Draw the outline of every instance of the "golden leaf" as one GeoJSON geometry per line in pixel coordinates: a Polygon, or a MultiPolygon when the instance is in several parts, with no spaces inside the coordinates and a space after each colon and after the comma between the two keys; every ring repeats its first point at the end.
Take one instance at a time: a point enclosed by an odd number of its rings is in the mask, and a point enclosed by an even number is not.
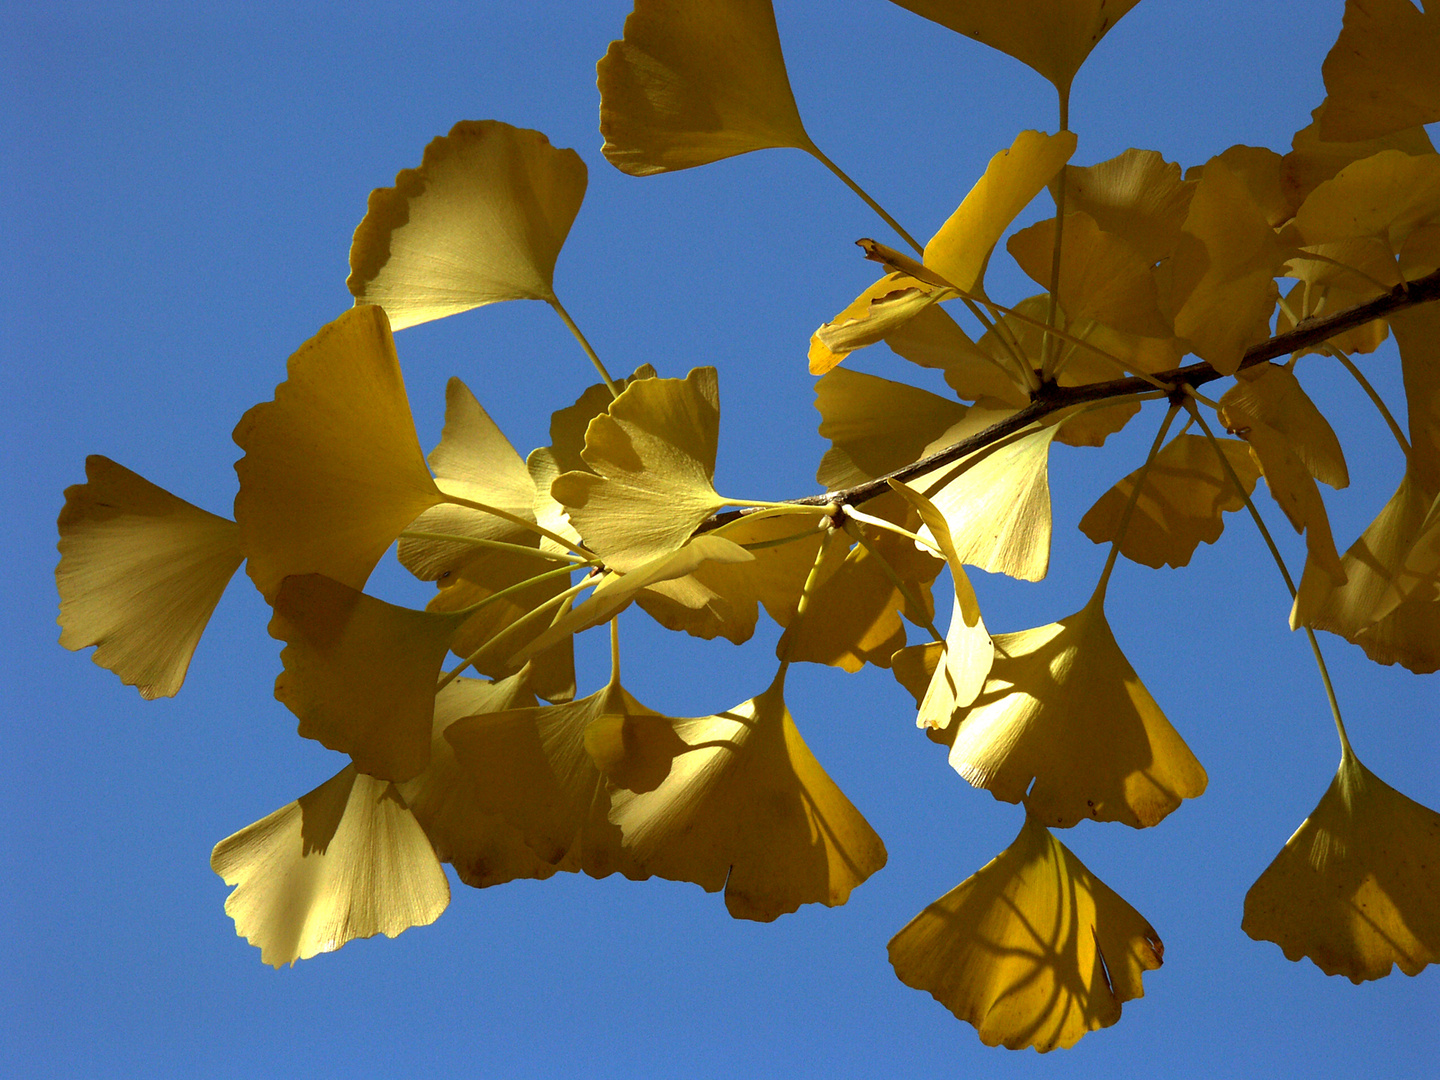
{"type": "Polygon", "coordinates": [[[385,603],[318,574],[286,577],[275,597],[270,635],[287,643],[280,656],[285,669],[275,682],[275,696],[299,718],[299,734],[352,757],[361,771],[381,779],[405,781],[421,772],[428,760],[436,684],[451,640],[464,615],[423,613],[385,603]]]}
{"type": "Polygon", "coordinates": [[[1313,477],[1337,489],[1348,486],[1349,478],[1342,450],[1333,430],[1288,367],[1266,362],[1237,372],[1235,385],[1225,392],[1219,402],[1229,427],[1243,427],[1256,421],[1264,423],[1279,433],[1313,477]]]}
{"type": "Polygon", "coordinates": [[[583,199],[587,183],[587,167],[573,150],[554,148],[542,133],[491,121],[462,121],[426,147],[420,168],[400,171],[395,186],[371,192],[366,215],[354,233],[347,284],[358,303],[383,306],[395,330],[513,298],[553,301],[554,264],[583,199]]]}
{"type": "Polygon", "coordinates": [[[628,571],[680,548],[701,522],[726,504],[712,487],[719,428],[719,407],[715,368],[694,368],[686,379],[651,379],[633,382],[611,404],[608,413],[594,417],[586,432],[583,460],[594,472],[564,472],[551,485],[551,494],[565,507],[571,522],[590,548],[615,570],[628,571]]]}
{"type": "Polygon", "coordinates": [[[1206,773],[1154,701],[1118,647],[1097,597],[1079,612],[1054,624],[994,637],[995,661],[983,691],[969,710],[961,710],[951,727],[930,736],[950,746],[949,763],[972,785],[989,790],[999,800],[1024,803],[1040,822],[1066,828],[1085,818],[1122,822],[1136,828],[1155,825],[1187,798],[1197,797],[1206,789],[1206,773]]]}
{"type": "Polygon", "coordinates": [[[1440,155],[1428,154],[1413,156],[1396,149],[1388,149],[1345,166],[1336,176],[1316,186],[1296,212],[1295,226],[1309,245],[1370,236],[1386,239],[1392,251],[1398,252],[1413,229],[1440,216],[1440,155]]]}
{"type": "MultiPolygon", "coordinates": [[[[1240,510],[1245,504],[1206,437],[1182,434],[1168,442],[1154,457],[1121,544],[1120,553],[1141,564],[1157,568],[1164,564],[1177,568],[1187,565],[1199,543],[1215,543],[1224,528],[1222,513],[1240,510]]],[[[1113,542],[1118,535],[1119,523],[1142,470],[1135,470],[1107,491],[1080,520],[1079,527],[1095,544],[1113,542]]],[[[1260,476],[1259,469],[1243,441],[1223,438],[1217,442],[1250,494],[1260,476]]]]}
{"type": "Polygon", "coordinates": [[[1420,526],[1418,534],[1398,571],[1394,574],[1384,595],[1372,614],[1375,620],[1383,619],[1405,602],[1412,599],[1433,604],[1440,602],[1440,496],[1437,496],[1420,526]]]}
{"type": "MultiPolygon", "coordinates": [[[[983,292],[983,276],[993,249],[1010,224],[1059,171],[1076,149],[1076,135],[1066,130],[1051,136],[1037,131],[1021,131],[1010,148],[993,156],[982,176],[956,210],[924,248],[924,267],[941,277],[952,287],[969,292],[983,292]]],[[[1011,19],[1009,9],[997,18],[1011,19]]]]}
{"type": "Polygon", "coordinates": [[[1017,838],[1004,852],[911,920],[889,943],[889,957],[901,982],[930,994],[960,1019],[974,1025],[983,1043],[1019,1049],[1032,1046],[1040,1052],[1072,1046],[1087,1032],[1112,1025],[1120,1018],[1122,1002],[1143,996],[1142,972],[1161,967],[1164,947],[1156,933],[1138,912],[1096,877],[1030,814],[1017,838]]]}
{"type": "Polygon", "coordinates": [[[430,924],[443,912],[450,899],[448,883],[431,845],[393,784],[359,773],[353,763],[320,787],[215,845],[210,867],[234,890],[225,903],[226,913],[234,919],[238,934],[262,949],[261,960],[276,967],[338,949],[348,941],[381,933],[391,938],[413,926],[430,924]]]}
{"type": "Polygon", "coordinates": [[[1440,958],[1440,815],[1403,795],[1373,775],[1347,748],[1336,775],[1321,801],[1246,895],[1242,928],[1251,938],[1276,942],[1291,961],[1307,957],[1328,975],[1344,975],[1356,984],[1388,975],[1394,964],[1411,977],[1440,958]]]}
{"type": "Polygon", "coordinates": [[[246,454],[235,466],[241,484],[234,508],[248,573],[268,600],[288,575],[318,573],[361,590],[374,566],[407,523],[444,498],[431,477],[418,443],[386,315],[380,307],[365,305],[350,310],[323,329],[288,360],[288,379],[276,387],[275,400],[252,407],[236,426],[232,437],[246,454]]]}
{"type": "MultiPolygon", "coordinates": [[[[1233,145],[1212,159],[1222,162],[1247,190],[1253,202],[1269,225],[1277,229],[1293,218],[1298,202],[1293,199],[1284,179],[1284,159],[1273,150],[1245,145],[1233,145]]],[[[1186,180],[1198,182],[1206,166],[1196,166],[1186,171],[1186,180]]]]}
{"type": "Polygon", "coordinates": [[[1023,62],[1055,85],[1063,97],[1067,97],[1072,78],[1099,41],[1139,0],[1016,0],[1001,6],[985,0],[893,0],[901,6],[970,38],[978,40],[1023,62]]]}
{"type": "Polygon", "coordinates": [[[764,693],[722,713],[697,719],[674,719],[651,714],[607,713],[591,723],[584,737],[591,754],[609,781],[612,820],[621,830],[626,848],[646,871],[667,879],[693,882],[712,892],[724,887],[727,910],[735,917],[768,922],[807,903],[844,904],[852,890],[886,863],[884,844],[809,752],[784,703],[781,677],[774,684],[764,693]]]}
{"type": "Polygon", "coordinates": [[[819,327],[812,336],[808,356],[810,374],[823,375],[845,359],[849,353],[879,342],[915,319],[933,304],[938,297],[929,286],[900,274],[891,273],[870,287],[830,322],[819,327]]]}
{"type": "Polygon", "coordinates": [[[1422,13],[1410,0],[1347,0],[1341,33],[1321,67],[1331,105],[1320,127],[1324,138],[1331,141],[1365,139],[1440,120],[1440,12],[1432,6],[1422,13]]]}
{"type": "MultiPolygon", "coordinates": [[[[1056,292],[1061,306],[1071,321],[1090,319],[1125,333],[1154,338],[1170,337],[1172,329],[1157,307],[1157,294],[1150,263],[1122,238],[1101,230],[1093,218],[1080,210],[1065,216],[1059,280],[1056,292]]],[[[1014,234],[1007,243],[1008,251],[1027,275],[1043,287],[1050,287],[1056,220],[1049,218],[1014,234]]]]}
{"type": "Polygon", "coordinates": [[[1419,126],[1409,127],[1375,138],[1356,141],[1335,141],[1321,138],[1320,133],[1330,106],[1328,100],[1312,111],[1312,123],[1294,135],[1291,152],[1283,157],[1281,169],[1281,182],[1291,205],[1298,207],[1319,184],[1329,179],[1351,163],[1371,156],[1385,149],[1395,149],[1411,155],[1434,154],[1434,148],[1424,128],[1419,126]]]}
{"type": "Polygon", "coordinates": [[[790,146],[818,155],[801,122],[791,90],[770,0],[708,0],[703,5],[671,0],[636,0],[634,11],[626,19],[623,39],[612,43],[597,67],[601,104],[602,153],[617,168],[634,176],[688,168],[758,149],[790,146]]]}
{"type": "Polygon", "coordinates": [[[395,786],[436,850],[437,858],[453,865],[460,880],[471,887],[482,888],[518,879],[546,879],[556,872],[555,866],[543,860],[526,844],[521,831],[497,814],[487,812],[486,777],[462,766],[444,733],[454,724],[472,716],[535,706],[535,699],[529,688],[530,672],[525,672],[497,683],[459,677],[436,694],[429,765],[417,777],[395,786]]]}
{"type": "Polygon", "coordinates": [[[86,483],[68,487],[58,520],[60,561],[55,572],[60,601],[61,646],[74,650],[97,645],[92,659],[149,699],[173,696],[179,691],[195,648],[225,588],[242,560],[236,524],[195,507],[103,456],[86,458],[86,483]]]}
{"type": "MultiPolygon", "coordinates": [[[[1169,256],[1178,242],[1195,188],[1195,182],[1182,180],[1179,164],[1167,163],[1157,151],[1130,149],[1116,157],[1089,167],[1065,166],[1067,208],[1087,213],[1103,230],[1127,242],[1151,265],[1169,256]]],[[[1042,284],[1048,287],[1048,277],[1042,284]]]]}

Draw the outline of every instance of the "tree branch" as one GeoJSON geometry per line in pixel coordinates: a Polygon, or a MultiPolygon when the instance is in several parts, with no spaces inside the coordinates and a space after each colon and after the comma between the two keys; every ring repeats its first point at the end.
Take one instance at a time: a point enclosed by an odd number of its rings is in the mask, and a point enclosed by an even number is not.
{"type": "MultiPolygon", "coordinates": [[[[845,489],[784,501],[801,506],[858,505],[889,490],[888,479],[905,481],[960,459],[1058,411],[1079,404],[1098,402],[1155,392],[1154,384],[1144,379],[1133,377],[1064,388],[1052,383],[1043,384],[1027,406],[981,432],[879,478],[845,489]]],[[[1306,319],[1293,329],[1249,348],[1244,355],[1238,369],[1247,368],[1313,346],[1348,330],[1393,313],[1440,299],[1440,269],[1422,278],[1396,286],[1391,291],[1355,307],[1322,318],[1306,319]]],[[[1151,376],[1172,387],[1172,398],[1185,385],[1196,387],[1224,376],[1210,362],[1201,362],[1151,376]]],[[[737,520],[751,510],[719,512],[700,524],[697,535],[737,520]]]]}

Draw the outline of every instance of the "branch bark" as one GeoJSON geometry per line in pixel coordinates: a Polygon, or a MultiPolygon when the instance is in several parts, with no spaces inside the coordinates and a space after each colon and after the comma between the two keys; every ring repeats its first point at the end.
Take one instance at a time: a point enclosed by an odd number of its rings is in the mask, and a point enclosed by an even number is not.
{"type": "MultiPolygon", "coordinates": [[[[1062,409],[1077,405],[1125,398],[1158,391],[1148,380],[1133,377],[1066,388],[1051,383],[1043,384],[1029,405],[981,432],[875,480],[850,488],[783,501],[799,506],[858,505],[889,490],[888,479],[904,481],[960,459],[1062,409]]],[[[1440,269],[1422,278],[1396,286],[1391,291],[1355,307],[1322,318],[1305,320],[1292,330],[1251,347],[1243,356],[1240,370],[1313,346],[1348,330],[1398,311],[1440,299],[1440,269]]],[[[1186,385],[1197,387],[1224,376],[1208,362],[1201,362],[1151,376],[1172,387],[1172,399],[1186,385]]],[[[697,536],[735,520],[753,511],[737,510],[717,513],[697,527],[697,536]]]]}

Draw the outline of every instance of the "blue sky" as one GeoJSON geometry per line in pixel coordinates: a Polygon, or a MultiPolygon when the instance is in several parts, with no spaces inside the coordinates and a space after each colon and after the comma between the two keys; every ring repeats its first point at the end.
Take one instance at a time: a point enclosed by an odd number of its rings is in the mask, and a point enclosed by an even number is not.
{"type": "MultiPolygon", "coordinates": [[[[477,892],[461,886],[437,923],[272,972],[234,931],[207,859],[213,843],[328,779],[344,760],[295,734],[293,717],[271,695],[279,657],[263,603],[242,575],[227,593],[176,700],[147,703],[107,672],[55,645],[54,518],[89,453],[105,454],[190,501],[227,515],[235,491],[233,425],[249,405],[270,398],[290,353],[348,306],[346,250],[367,198],[459,119],[500,118],[578,150],[591,169],[587,200],[557,267],[556,290],[613,371],[717,365],[723,414],[718,489],[771,499],[811,493],[820,453],[806,339],[874,278],[851,242],[886,229],[810,158],[782,150],[643,181],[620,175],[600,157],[594,65],[624,23],[626,0],[479,2],[464,4],[0,5],[2,234],[10,259],[0,306],[9,569],[0,579],[9,616],[3,742],[13,793],[0,835],[0,1066],[31,1076],[625,1076],[1124,1075],[1411,1076],[1436,1066],[1437,971],[1355,987],[1240,933],[1243,893],[1325,791],[1339,754],[1306,643],[1285,628],[1288,599],[1255,531],[1239,518],[1184,571],[1117,567],[1107,606],[1119,644],[1209,772],[1210,790],[1151,831],[1085,824],[1061,838],[1160,931],[1167,959],[1117,1025],[1047,1057],[983,1048],[971,1028],[892,976],[884,944],[908,919],[1011,842],[1022,812],[964,784],[913,726],[913,706],[886,671],[795,670],[788,702],[813,751],[887,842],[890,864],[839,909],[807,908],[767,926],[729,920],[720,898],[688,885],[560,878],[477,892]]],[[[813,139],[917,235],[932,233],[1019,129],[1055,127],[1053,90],[1026,68],[881,0],[776,4],[796,96],[813,139]]],[[[1339,28],[1341,5],[1145,0],[1104,41],[1076,80],[1071,119],[1084,165],[1137,145],[1191,166],[1237,142],[1283,150],[1324,95],[1318,66],[1339,28]]],[[[545,306],[517,301],[402,332],[396,339],[423,446],[438,440],[446,378],[463,377],[522,454],[547,441],[548,418],[592,380],[585,358],[545,306]]],[[[975,575],[988,626],[1000,632],[1053,621],[1085,603],[1105,558],[1073,525],[1099,494],[1138,463],[1160,419],[1147,411],[1100,452],[1057,448],[1052,468],[1057,537],[1049,580],[1033,586],[975,575]]],[[[1436,682],[1374,665],[1338,638],[1323,637],[1357,753],[1378,776],[1428,806],[1440,806],[1436,682]]],[[[672,716],[712,713],[758,693],[772,674],[773,626],[745,648],[678,638],[633,612],[624,618],[627,689],[672,716]]],[[[1344,441],[1353,482],[1328,502],[1337,542],[1348,545],[1393,491],[1402,463],[1359,391],[1315,364],[1314,394],[1344,441]]],[[[1390,346],[1364,362],[1383,394],[1398,402],[1396,355],[1390,346]]],[[[876,348],[857,367],[941,389],[876,348]]],[[[388,598],[423,604],[423,588],[385,572],[374,586],[388,598]]],[[[1264,494],[1259,499],[1296,570],[1303,550],[1264,494]]],[[[599,685],[603,651],[581,649],[582,694],[599,685]]],[[[991,291],[1015,300],[1026,286],[997,268],[991,291]]]]}

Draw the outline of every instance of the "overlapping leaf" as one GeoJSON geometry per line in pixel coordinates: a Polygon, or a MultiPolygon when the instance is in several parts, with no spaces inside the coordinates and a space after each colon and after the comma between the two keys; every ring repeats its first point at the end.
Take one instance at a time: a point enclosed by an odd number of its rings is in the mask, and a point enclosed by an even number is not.
{"type": "Polygon", "coordinates": [[[928,992],[961,1019],[973,1025],[986,1045],[1002,1044],[1011,1049],[1033,1047],[1040,1052],[1071,1046],[1088,1032],[1114,1024],[1120,1018],[1122,1003],[1143,996],[1142,972],[1162,966],[1163,943],[1141,915],[1086,868],[1029,813],[1019,835],[1005,851],[914,918],[889,942],[889,958],[902,983],[928,992]]]}
{"type": "Polygon", "coordinates": [[[1084,818],[1123,822],[1137,828],[1155,825],[1184,800],[1204,793],[1207,774],[1146,690],[1114,639],[1098,597],[1081,610],[1057,623],[994,637],[995,661],[981,695],[968,710],[961,710],[950,727],[930,736],[950,746],[949,763],[973,785],[990,790],[998,800],[1021,802],[1043,823],[1066,828],[1084,818]]]}
{"type": "Polygon", "coordinates": [[[644,175],[692,167],[758,149],[789,146],[818,154],[804,129],[791,90],[770,0],[708,0],[703,5],[675,0],[636,0],[634,11],[626,18],[623,40],[613,42],[597,68],[605,158],[627,174],[644,175]]]}
{"type": "Polygon", "coordinates": [[[1103,231],[1122,238],[1151,265],[1170,255],[1178,241],[1197,182],[1182,179],[1179,164],[1167,163],[1157,151],[1130,149],[1116,157],[1089,167],[1065,166],[1066,208],[1087,213],[1103,231]]]}
{"type": "Polygon", "coordinates": [[[808,751],[784,703],[781,677],[766,692],[720,714],[694,719],[673,719],[652,714],[608,712],[590,724],[585,741],[608,781],[611,794],[610,820],[620,827],[626,848],[647,872],[670,879],[695,882],[711,892],[724,888],[727,908],[733,917],[769,921],[806,903],[844,904],[853,889],[886,863],[885,845],[808,751]]]}
{"type": "Polygon", "coordinates": [[[234,508],[247,570],[261,592],[270,599],[287,575],[318,573],[360,590],[383,553],[412,519],[444,499],[431,477],[418,443],[388,323],[383,309],[366,304],[352,309],[325,327],[288,360],[288,380],[276,387],[275,400],[254,406],[243,416],[232,437],[246,454],[235,466],[241,484],[234,508]]]}
{"type": "Polygon", "coordinates": [[[242,559],[236,524],[195,507],[103,456],[86,458],[87,483],[68,487],[58,521],[60,562],[55,571],[60,601],[60,645],[73,650],[96,645],[92,659],[138,689],[145,699],[172,696],[179,691],[195,648],[219,599],[242,559]]]}
{"type": "Polygon", "coordinates": [[[1307,956],[1328,975],[1344,975],[1356,983],[1388,976],[1394,964],[1411,977],[1440,956],[1440,814],[1404,796],[1373,775],[1347,748],[1336,775],[1321,801],[1246,895],[1242,928],[1254,939],[1276,942],[1292,962],[1307,956]]]}
{"type": "Polygon", "coordinates": [[[234,888],[224,907],[235,922],[237,933],[262,949],[261,960],[276,967],[340,948],[348,941],[381,933],[392,938],[410,927],[432,923],[450,902],[448,883],[431,845],[393,784],[363,774],[352,764],[315,790],[217,844],[211,856],[211,868],[234,888]]]}
{"type": "Polygon", "coordinates": [[[1348,165],[1388,149],[1396,149],[1410,155],[1434,154],[1434,148],[1424,128],[1419,126],[1407,127],[1381,136],[1354,141],[1320,137],[1329,108],[1328,100],[1312,111],[1312,123],[1295,134],[1292,140],[1292,149],[1282,160],[1281,181],[1289,201],[1297,208],[1318,185],[1334,176],[1348,165]]]}
{"type": "Polygon", "coordinates": [[[1321,67],[1331,104],[1320,130],[1327,140],[1366,139],[1440,120],[1440,13],[1432,4],[1422,12],[1409,0],[1347,0],[1341,33],[1321,67]]]}
{"type": "Polygon", "coordinates": [[[347,285],[359,303],[383,306],[396,330],[502,300],[517,299],[554,300],[553,277],[556,260],[583,199],[587,182],[587,167],[573,150],[554,148],[542,133],[491,121],[462,121],[427,146],[420,167],[399,172],[394,188],[375,189],[370,196],[367,213],[353,236],[347,285]]]}

